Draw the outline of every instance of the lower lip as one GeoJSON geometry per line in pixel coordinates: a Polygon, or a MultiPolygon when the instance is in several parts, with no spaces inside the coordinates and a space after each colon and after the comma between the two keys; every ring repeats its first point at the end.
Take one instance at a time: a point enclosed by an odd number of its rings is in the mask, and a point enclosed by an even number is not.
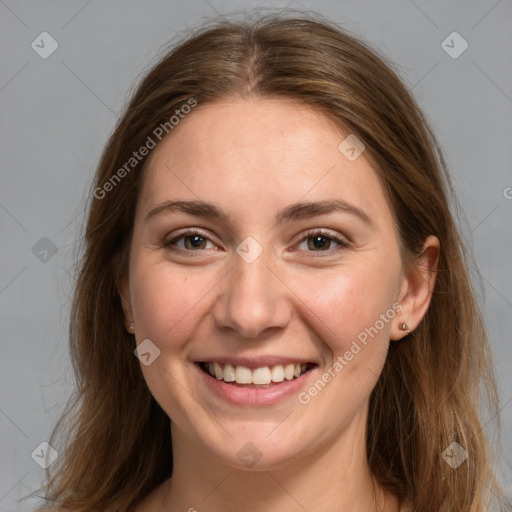
{"type": "Polygon", "coordinates": [[[289,381],[284,381],[267,388],[252,388],[236,386],[217,379],[211,376],[201,369],[198,364],[194,364],[195,368],[202,376],[202,378],[210,390],[215,394],[223,399],[236,405],[256,407],[273,405],[290,397],[298,395],[301,389],[304,388],[311,375],[317,368],[312,368],[296,379],[289,381]]]}

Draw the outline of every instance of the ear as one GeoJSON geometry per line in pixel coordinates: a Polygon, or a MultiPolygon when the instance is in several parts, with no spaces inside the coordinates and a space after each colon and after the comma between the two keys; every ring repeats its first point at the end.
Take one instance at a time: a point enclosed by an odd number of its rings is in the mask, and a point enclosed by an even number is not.
{"type": "Polygon", "coordinates": [[[437,273],[440,251],[440,244],[438,238],[434,236],[429,236],[425,241],[421,255],[417,259],[413,267],[404,275],[398,300],[402,307],[401,311],[395,316],[391,331],[391,339],[396,341],[401,339],[411,332],[415,330],[427,312],[434,289],[437,273]],[[407,329],[400,329],[400,324],[406,323],[407,329]]]}
{"type": "Polygon", "coordinates": [[[131,302],[130,297],[130,289],[128,276],[124,275],[119,281],[118,286],[118,290],[120,297],[124,313],[125,319],[125,327],[128,332],[134,333],[134,327],[133,329],[134,320],[131,302]]]}

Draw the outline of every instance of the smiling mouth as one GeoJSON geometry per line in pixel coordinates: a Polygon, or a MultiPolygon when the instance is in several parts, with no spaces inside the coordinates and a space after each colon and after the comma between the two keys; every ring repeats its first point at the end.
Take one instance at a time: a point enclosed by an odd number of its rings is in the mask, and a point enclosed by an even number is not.
{"type": "Polygon", "coordinates": [[[214,362],[199,362],[198,364],[201,369],[211,377],[229,384],[240,387],[263,388],[267,388],[285,382],[297,379],[313,368],[316,365],[312,363],[292,363],[281,365],[265,366],[252,369],[242,365],[237,365],[225,364],[214,362]]]}

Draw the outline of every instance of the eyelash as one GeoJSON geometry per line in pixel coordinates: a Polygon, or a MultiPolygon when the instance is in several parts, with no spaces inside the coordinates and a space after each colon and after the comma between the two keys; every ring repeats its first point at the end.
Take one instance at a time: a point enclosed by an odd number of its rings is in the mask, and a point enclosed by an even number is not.
{"type": "MultiPolygon", "coordinates": [[[[306,232],[304,236],[299,242],[299,244],[312,238],[320,236],[339,244],[339,246],[333,249],[314,251],[305,251],[307,252],[316,253],[316,252],[330,255],[341,250],[348,248],[351,244],[349,242],[330,235],[322,229],[315,229],[306,232]]],[[[174,238],[170,241],[164,244],[166,248],[176,253],[191,255],[191,253],[197,252],[200,253],[206,249],[191,250],[189,249],[183,249],[175,247],[174,244],[178,241],[185,238],[193,236],[199,236],[211,242],[210,238],[204,233],[196,229],[192,229],[185,232],[174,238]]]]}

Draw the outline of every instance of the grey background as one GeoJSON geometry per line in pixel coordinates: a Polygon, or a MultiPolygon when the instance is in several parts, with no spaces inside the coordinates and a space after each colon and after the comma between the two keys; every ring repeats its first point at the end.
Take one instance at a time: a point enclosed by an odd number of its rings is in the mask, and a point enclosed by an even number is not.
{"type": "Polygon", "coordinates": [[[142,1],[26,1],[0,0],[0,137],[1,171],[0,204],[0,321],[1,337],[0,366],[1,391],[0,402],[0,511],[33,510],[39,501],[19,499],[37,489],[45,475],[30,454],[47,439],[74,385],[67,353],[67,323],[73,274],[73,257],[83,224],[83,210],[98,157],[135,80],[150,65],[166,43],[177,38],[205,19],[258,7],[285,7],[317,11],[366,39],[390,58],[430,119],[444,149],[465,214],[460,221],[464,234],[474,249],[483,278],[483,304],[493,346],[501,394],[503,433],[503,483],[512,496],[512,361],[510,319],[512,314],[511,229],[512,188],[512,0],[450,1],[401,0],[369,1],[236,2],[232,0],[142,1]],[[457,60],[450,57],[440,45],[451,32],[458,31],[470,46],[457,60]],[[42,31],[49,32],[60,46],[51,56],[43,60],[30,46],[42,31]]]}

